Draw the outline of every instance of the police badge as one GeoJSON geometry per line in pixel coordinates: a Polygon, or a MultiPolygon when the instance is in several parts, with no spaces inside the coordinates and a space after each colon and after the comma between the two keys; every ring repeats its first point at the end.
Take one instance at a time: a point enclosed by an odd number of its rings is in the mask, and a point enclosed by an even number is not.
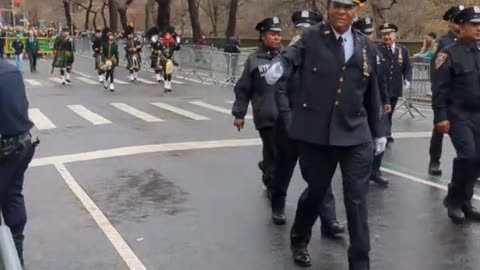
{"type": "Polygon", "coordinates": [[[435,59],[435,68],[438,69],[445,63],[448,57],[448,54],[443,52],[440,52],[435,59]]]}

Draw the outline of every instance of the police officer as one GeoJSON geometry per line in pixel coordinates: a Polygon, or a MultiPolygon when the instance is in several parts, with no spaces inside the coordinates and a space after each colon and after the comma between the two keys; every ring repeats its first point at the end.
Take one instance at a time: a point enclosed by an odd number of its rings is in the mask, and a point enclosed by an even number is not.
{"type": "MultiPolygon", "coordinates": [[[[288,97],[287,101],[283,103],[279,101],[279,105],[284,104],[289,106],[280,109],[284,118],[280,117],[277,122],[275,129],[276,157],[275,158],[275,172],[271,187],[272,218],[275,224],[285,224],[286,220],[284,212],[285,206],[285,200],[289,184],[298,160],[298,147],[296,142],[288,137],[287,130],[290,120],[291,108],[295,102],[291,92],[299,87],[299,74],[294,72],[288,80],[286,86],[282,91],[286,91],[288,97]]],[[[325,196],[325,198],[321,204],[320,208],[321,234],[326,237],[335,238],[339,233],[344,233],[345,229],[336,219],[335,199],[330,187],[325,196]]],[[[312,25],[315,25],[321,22],[323,18],[320,14],[304,10],[296,12],[292,14],[292,21],[295,26],[295,30],[296,34],[301,36],[304,30],[312,25]]]]}
{"type": "MultiPolygon", "coordinates": [[[[384,111],[387,115],[391,112],[391,108],[389,94],[386,79],[386,70],[389,70],[385,59],[377,47],[376,54],[377,52],[376,59],[375,70],[377,77],[380,93],[381,100],[384,106],[384,111]]],[[[379,154],[374,156],[372,171],[370,180],[383,187],[387,187],[389,183],[387,179],[384,178],[380,170],[384,154],[383,152],[379,154]]],[[[357,30],[364,34],[372,41],[373,37],[374,28],[373,23],[373,19],[370,17],[359,18],[353,23],[353,27],[357,30]]],[[[384,116],[383,120],[385,129],[389,129],[389,125],[387,120],[384,116]]]]}
{"type": "MultiPolygon", "coordinates": [[[[431,68],[432,72],[434,69],[434,60],[438,52],[442,50],[448,46],[456,42],[458,37],[459,31],[459,26],[455,23],[453,19],[460,11],[464,9],[464,6],[461,5],[457,6],[453,6],[447,10],[443,17],[444,20],[448,22],[449,32],[445,35],[439,38],[434,44],[431,68]]],[[[442,174],[442,170],[440,168],[440,161],[442,152],[443,140],[444,135],[440,133],[434,128],[431,136],[429,152],[430,156],[428,171],[429,175],[439,176],[442,174]]]]}
{"type": "Polygon", "coordinates": [[[388,142],[391,143],[395,140],[391,137],[392,119],[399,97],[403,97],[403,88],[409,89],[411,85],[412,75],[412,69],[409,57],[409,53],[407,48],[397,43],[396,43],[398,27],[396,25],[389,23],[385,23],[380,26],[379,29],[382,34],[383,43],[378,48],[386,61],[386,65],[388,66],[388,70],[386,70],[387,76],[387,85],[390,98],[391,111],[388,115],[389,123],[390,126],[388,134],[388,142]]]}
{"type": "Polygon", "coordinates": [[[302,174],[308,186],[300,197],[294,223],[291,232],[291,247],[295,263],[301,266],[310,266],[312,262],[307,247],[311,237],[312,228],[318,217],[319,206],[329,188],[338,163],[340,164],[344,190],[344,199],[348,222],[348,229],[351,243],[348,253],[350,269],[360,270],[369,269],[369,253],[370,247],[366,199],[373,158],[374,139],[377,154],[383,151],[386,145],[385,133],[381,125],[381,116],[383,112],[376,76],[372,66],[376,64],[375,48],[365,36],[352,30],[351,25],[358,13],[359,7],[366,0],[330,0],[327,5],[329,22],[311,27],[279,57],[275,59],[266,76],[267,83],[273,84],[283,77],[288,77],[290,68],[298,70],[302,82],[299,88],[293,90],[295,95],[289,135],[299,143],[299,160],[302,174]]]}
{"type": "Polygon", "coordinates": [[[265,186],[269,189],[269,185],[274,173],[275,144],[274,139],[274,128],[278,115],[278,111],[275,99],[275,94],[274,87],[266,84],[264,76],[269,67],[272,60],[281,50],[281,34],[282,30],[280,21],[278,17],[272,17],[263,20],[257,24],[255,29],[260,32],[260,44],[258,49],[248,57],[241,77],[234,87],[235,99],[233,106],[232,113],[235,118],[234,124],[239,131],[243,129],[245,122],[244,118],[247,112],[249,103],[251,102],[253,111],[253,118],[256,129],[259,131],[263,146],[263,159],[260,166],[264,173],[262,179],[265,186]]]}
{"type": "Polygon", "coordinates": [[[472,206],[473,187],[477,174],[477,169],[480,165],[480,56],[480,7],[476,6],[463,9],[455,17],[453,21],[459,25],[459,40],[438,53],[435,59],[433,75],[433,99],[434,121],[437,131],[443,134],[448,133],[456,151],[457,156],[454,160],[451,182],[444,203],[448,210],[448,215],[454,223],[463,223],[468,219],[480,222],[480,212],[472,206]]]}
{"type": "Polygon", "coordinates": [[[28,116],[28,102],[26,96],[23,80],[21,73],[5,61],[0,61],[0,106],[2,113],[0,113],[0,211],[4,216],[6,224],[11,230],[20,260],[23,266],[23,252],[24,230],[26,223],[26,212],[23,194],[22,194],[24,179],[24,174],[34,154],[34,147],[31,141],[31,137],[29,132],[33,125],[28,116]]]}

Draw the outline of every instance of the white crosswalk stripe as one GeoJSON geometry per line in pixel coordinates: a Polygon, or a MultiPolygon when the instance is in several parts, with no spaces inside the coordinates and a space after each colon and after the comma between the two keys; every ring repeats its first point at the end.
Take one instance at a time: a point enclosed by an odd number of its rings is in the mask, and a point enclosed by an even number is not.
{"type": "MultiPolygon", "coordinates": [[[[225,114],[231,115],[231,111],[232,110],[221,107],[210,104],[200,101],[193,101],[188,103],[208,109],[225,114]]],[[[246,114],[245,119],[251,119],[254,118],[250,115],[247,115],[246,114]]]]}
{"type": "Polygon", "coordinates": [[[31,86],[41,86],[42,84],[38,81],[34,79],[25,79],[25,83],[26,82],[31,86]]]}
{"type": "Polygon", "coordinates": [[[67,107],[74,112],[94,125],[100,125],[113,123],[111,121],[103,117],[98,114],[93,112],[85,107],[81,105],[68,105],[67,107]]]}
{"type": "Polygon", "coordinates": [[[141,78],[137,78],[137,81],[147,84],[151,85],[155,85],[159,83],[152,81],[141,78]]]}
{"type": "Polygon", "coordinates": [[[88,78],[80,77],[76,77],[75,79],[79,80],[92,85],[99,85],[100,83],[96,81],[92,80],[88,78]]]}
{"type": "Polygon", "coordinates": [[[54,77],[50,77],[49,80],[50,80],[57,83],[61,84],[62,82],[63,81],[59,78],[54,77]]]}
{"type": "Polygon", "coordinates": [[[116,107],[116,108],[125,112],[129,114],[147,122],[162,122],[164,121],[154,116],[142,111],[136,109],[124,103],[111,103],[112,106],[116,107]]]}
{"type": "Polygon", "coordinates": [[[179,108],[175,107],[165,103],[160,102],[151,103],[151,104],[158,107],[169,111],[180,115],[194,120],[210,120],[210,119],[206,117],[189,111],[179,108]]]}
{"type": "MultiPolygon", "coordinates": [[[[231,100],[226,102],[229,104],[232,104],[233,106],[234,102],[234,101],[231,100]]],[[[253,108],[252,107],[251,102],[248,106],[249,109],[253,108]]]]}
{"type": "Polygon", "coordinates": [[[80,75],[87,78],[92,78],[92,76],[88,74],[84,73],[74,70],[72,72],[76,74],[80,75]]]}
{"type": "Polygon", "coordinates": [[[115,78],[114,81],[115,84],[126,85],[130,84],[129,83],[125,81],[121,80],[115,78]]]}
{"type": "Polygon", "coordinates": [[[29,109],[29,116],[31,120],[32,121],[33,121],[37,129],[42,130],[53,129],[57,127],[38,109],[34,108],[31,109],[29,109]]]}
{"type": "MultiPolygon", "coordinates": [[[[171,82],[175,84],[183,85],[186,83],[176,80],[172,79],[171,82]]],[[[162,76],[161,79],[162,83],[164,80],[164,79],[162,76]]],[[[156,76],[151,77],[156,79],[156,76]]]]}

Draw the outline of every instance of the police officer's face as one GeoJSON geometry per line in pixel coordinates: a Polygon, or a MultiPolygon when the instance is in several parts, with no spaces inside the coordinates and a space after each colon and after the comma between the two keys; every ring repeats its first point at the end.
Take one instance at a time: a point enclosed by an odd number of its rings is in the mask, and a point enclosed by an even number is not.
{"type": "Polygon", "coordinates": [[[388,33],[384,33],[383,32],[382,37],[384,44],[388,45],[392,45],[396,40],[396,33],[394,32],[390,32],[388,33]]]}
{"type": "Polygon", "coordinates": [[[281,32],[268,31],[264,33],[263,32],[262,39],[264,44],[267,48],[271,49],[275,49],[279,47],[282,39],[281,32]]]}
{"type": "Polygon", "coordinates": [[[328,9],[328,15],[330,23],[335,30],[341,34],[346,32],[351,25],[358,12],[358,7],[354,5],[346,5],[335,2],[331,2],[328,9]]]}
{"type": "Polygon", "coordinates": [[[460,37],[464,40],[472,42],[479,42],[480,40],[480,23],[476,23],[474,24],[470,23],[466,23],[460,26],[460,37]]]}

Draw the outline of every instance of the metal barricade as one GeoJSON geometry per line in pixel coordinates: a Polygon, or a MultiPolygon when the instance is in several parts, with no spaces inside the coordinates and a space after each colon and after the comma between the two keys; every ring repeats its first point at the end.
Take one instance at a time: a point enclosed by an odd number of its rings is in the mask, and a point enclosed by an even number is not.
{"type": "Polygon", "coordinates": [[[22,268],[20,261],[12,235],[12,234],[8,226],[5,224],[2,213],[0,211],[0,270],[21,270],[22,268]]]}

